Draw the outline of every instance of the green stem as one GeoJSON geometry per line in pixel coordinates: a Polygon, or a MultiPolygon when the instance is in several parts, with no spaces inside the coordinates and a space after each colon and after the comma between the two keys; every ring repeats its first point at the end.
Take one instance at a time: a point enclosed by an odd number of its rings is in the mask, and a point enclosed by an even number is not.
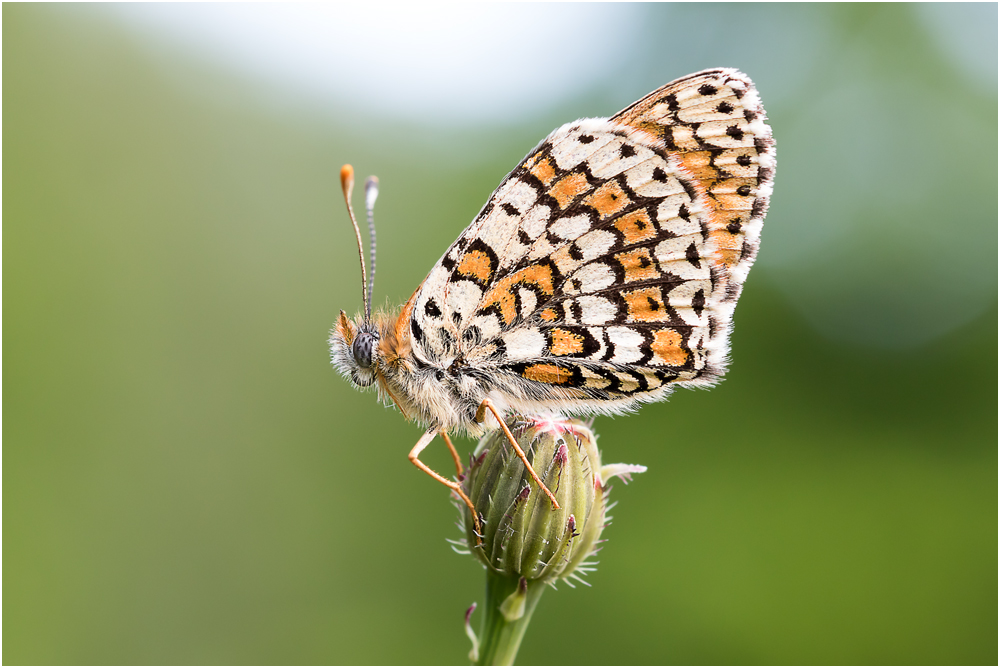
{"type": "Polygon", "coordinates": [[[519,578],[504,575],[487,568],[487,582],[483,621],[480,634],[479,656],[476,665],[482,666],[505,665],[512,665],[535,608],[546,586],[542,581],[534,581],[528,583],[522,616],[514,621],[508,621],[499,607],[518,589],[519,578]]]}

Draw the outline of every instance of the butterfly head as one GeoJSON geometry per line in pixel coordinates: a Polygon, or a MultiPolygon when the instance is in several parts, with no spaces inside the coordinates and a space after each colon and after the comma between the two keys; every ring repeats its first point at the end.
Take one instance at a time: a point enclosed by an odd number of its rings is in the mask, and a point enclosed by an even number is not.
{"type": "Polygon", "coordinates": [[[363,314],[352,321],[342,310],[337,324],[329,339],[333,365],[358,388],[369,388],[375,381],[380,359],[379,346],[380,334],[374,323],[366,321],[363,314]]]}
{"type": "Polygon", "coordinates": [[[371,302],[375,273],[376,243],[373,208],[378,195],[378,179],[374,176],[367,178],[365,186],[365,198],[370,237],[370,254],[371,276],[367,274],[360,231],[354,216],[350,200],[354,182],[354,172],[351,165],[343,165],[340,175],[342,188],[351,222],[355,230],[361,266],[361,281],[364,312],[351,321],[342,310],[337,324],[329,340],[334,365],[358,387],[369,387],[375,382],[378,364],[378,344],[380,337],[378,326],[372,321],[371,302]]]}

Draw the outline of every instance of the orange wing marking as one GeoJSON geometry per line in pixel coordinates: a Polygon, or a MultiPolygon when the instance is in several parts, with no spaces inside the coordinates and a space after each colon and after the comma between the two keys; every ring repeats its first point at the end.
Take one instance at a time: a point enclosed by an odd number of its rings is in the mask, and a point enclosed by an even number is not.
{"type": "Polygon", "coordinates": [[[556,356],[563,356],[582,353],[584,349],[584,338],[578,334],[562,329],[553,329],[551,333],[552,337],[552,343],[550,349],[552,354],[556,356]]]}
{"type": "Polygon", "coordinates": [[[680,333],[671,329],[664,329],[654,332],[654,340],[651,346],[656,360],[664,365],[671,366],[681,366],[686,363],[689,357],[688,353],[682,346],[682,337],[680,333]]]}
{"type": "Polygon", "coordinates": [[[493,273],[492,263],[490,257],[484,252],[480,250],[472,250],[464,255],[455,270],[460,274],[478,279],[480,281],[485,283],[489,281],[493,273]]]}
{"type": "Polygon", "coordinates": [[[659,287],[651,287],[624,293],[624,297],[627,305],[629,319],[638,322],[655,322],[668,320],[669,316],[664,305],[663,297],[659,287]]]}
{"type": "Polygon", "coordinates": [[[495,305],[499,306],[501,319],[505,325],[512,323],[517,316],[516,303],[514,288],[520,285],[533,285],[545,296],[550,296],[554,294],[553,278],[551,267],[545,265],[537,264],[525,268],[501,280],[485,297],[479,309],[485,309],[495,305]]]}
{"type": "Polygon", "coordinates": [[[548,157],[539,159],[536,155],[526,165],[528,171],[541,181],[544,186],[548,186],[556,176],[556,171],[548,157]]]}
{"type": "Polygon", "coordinates": [[[615,257],[621,265],[625,273],[625,282],[629,283],[643,280],[656,279],[659,275],[648,248],[639,248],[631,251],[616,254],[615,257]]]}
{"type": "Polygon", "coordinates": [[[656,232],[645,209],[641,209],[633,212],[621,217],[614,222],[614,226],[624,235],[624,244],[629,245],[650,239],[656,237],[656,232]]]}
{"type": "Polygon", "coordinates": [[[555,184],[548,192],[557,202],[560,208],[564,209],[578,196],[588,191],[591,187],[585,175],[581,173],[571,173],[559,180],[555,184]]]}
{"type": "Polygon", "coordinates": [[[535,364],[524,369],[523,377],[529,380],[555,385],[565,384],[572,379],[572,373],[567,370],[551,364],[535,364]]]}
{"type": "Polygon", "coordinates": [[[619,212],[623,209],[630,203],[630,199],[618,183],[612,180],[607,182],[601,186],[594,192],[583,200],[583,204],[593,207],[598,213],[602,220],[619,212]]]}

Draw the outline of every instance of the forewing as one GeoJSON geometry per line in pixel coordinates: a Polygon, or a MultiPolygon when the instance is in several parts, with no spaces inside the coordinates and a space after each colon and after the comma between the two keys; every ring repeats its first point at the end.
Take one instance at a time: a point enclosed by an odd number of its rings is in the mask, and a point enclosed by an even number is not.
{"type": "Polygon", "coordinates": [[[664,396],[673,383],[712,384],[725,370],[732,311],[755,255],[773,173],[773,143],[755,92],[747,77],[732,70],[714,70],[671,83],[610,119],[587,119],[561,127],[540,144],[502,183],[474,222],[440,260],[415,296],[411,327],[418,356],[433,364],[457,361],[516,409],[559,408],[612,412],[664,396]]]}

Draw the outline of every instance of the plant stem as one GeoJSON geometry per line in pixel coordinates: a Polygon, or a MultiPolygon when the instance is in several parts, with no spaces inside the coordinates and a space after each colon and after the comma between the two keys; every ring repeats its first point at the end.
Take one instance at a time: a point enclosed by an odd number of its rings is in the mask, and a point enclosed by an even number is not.
{"type": "Polygon", "coordinates": [[[546,586],[543,582],[535,581],[528,583],[523,615],[514,621],[508,621],[500,609],[505,600],[517,591],[520,578],[507,576],[487,568],[487,582],[483,621],[480,634],[479,656],[476,665],[482,666],[505,665],[512,665],[534,610],[546,586]]]}

